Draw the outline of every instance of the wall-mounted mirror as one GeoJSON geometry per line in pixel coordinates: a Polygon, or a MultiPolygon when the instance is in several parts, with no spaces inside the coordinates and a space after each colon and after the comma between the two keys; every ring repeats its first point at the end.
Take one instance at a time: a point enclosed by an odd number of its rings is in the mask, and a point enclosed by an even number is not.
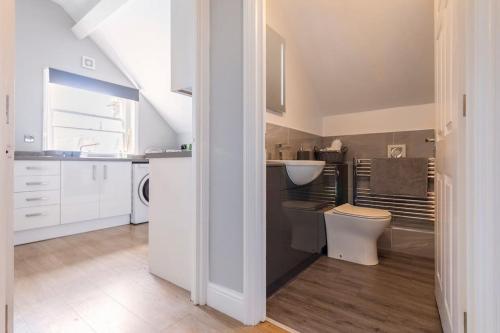
{"type": "Polygon", "coordinates": [[[286,112],[286,95],[285,72],[285,57],[286,47],[285,40],[281,35],[267,25],[267,52],[266,56],[267,70],[266,77],[267,109],[276,112],[286,112]]]}

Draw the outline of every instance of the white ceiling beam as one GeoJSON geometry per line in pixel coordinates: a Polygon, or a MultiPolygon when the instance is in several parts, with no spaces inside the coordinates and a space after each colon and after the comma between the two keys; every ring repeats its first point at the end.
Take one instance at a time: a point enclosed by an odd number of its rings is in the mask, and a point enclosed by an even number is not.
{"type": "Polygon", "coordinates": [[[102,0],[96,5],[79,21],[76,24],[72,29],[73,33],[80,39],[83,39],[87,37],[91,34],[97,29],[107,20],[121,8],[126,4],[133,0],[102,0]]]}

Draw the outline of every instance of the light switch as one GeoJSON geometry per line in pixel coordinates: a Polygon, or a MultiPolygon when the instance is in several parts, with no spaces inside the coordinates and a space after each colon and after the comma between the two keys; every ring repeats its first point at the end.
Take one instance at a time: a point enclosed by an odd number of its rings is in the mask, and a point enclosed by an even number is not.
{"type": "Polygon", "coordinates": [[[35,137],[31,135],[24,135],[24,142],[27,143],[34,143],[35,141],[35,137]]]}

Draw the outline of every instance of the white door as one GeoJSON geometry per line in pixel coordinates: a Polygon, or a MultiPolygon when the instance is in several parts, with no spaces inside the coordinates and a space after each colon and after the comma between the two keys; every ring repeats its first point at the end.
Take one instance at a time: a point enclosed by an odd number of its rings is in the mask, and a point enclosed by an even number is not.
{"type": "Polygon", "coordinates": [[[101,162],[83,161],[63,161],[61,164],[61,223],[64,224],[92,220],[99,218],[99,204],[100,182],[102,172],[99,167],[101,162]]]}
{"type": "Polygon", "coordinates": [[[100,201],[100,217],[103,218],[126,215],[131,214],[132,202],[132,166],[130,162],[109,162],[99,164],[101,178],[100,201]]]}
{"type": "Polygon", "coordinates": [[[463,332],[464,323],[464,296],[463,291],[465,287],[464,274],[465,264],[464,239],[463,234],[465,219],[465,214],[463,209],[464,187],[463,157],[465,153],[463,102],[465,66],[464,59],[464,0],[435,0],[435,53],[436,87],[436,137],[437,141],[436,160],[437,175],[435,181],[435,191],[437,195],[437,216],[435,228],[436,242],[436,297],[444,332],[463,332]]]}
{"type": "Polygon", "coordinates": [[[13,227],[13,166],[14,118],[14,48],[14,24],[15,12],[13,0],[1,0],[0,5],[0,185],[0,300],[0,331],[12,332],[13,287],[13,247],[12,243],[13,227]],[[8,312],[4,311],[8,305],[8,312]]]}

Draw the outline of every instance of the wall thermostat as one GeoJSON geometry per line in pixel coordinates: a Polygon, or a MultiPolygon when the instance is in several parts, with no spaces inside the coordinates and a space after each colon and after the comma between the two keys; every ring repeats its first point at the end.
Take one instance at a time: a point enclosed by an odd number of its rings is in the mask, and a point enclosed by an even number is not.
{"type": "Polygon", "coordinates": [[[81,62],[82,67],[91,70],[95,70],[96,68],[96,63],[95,59],[90,57],[84,56],[82,56],[82,64],[81,62]]]}

